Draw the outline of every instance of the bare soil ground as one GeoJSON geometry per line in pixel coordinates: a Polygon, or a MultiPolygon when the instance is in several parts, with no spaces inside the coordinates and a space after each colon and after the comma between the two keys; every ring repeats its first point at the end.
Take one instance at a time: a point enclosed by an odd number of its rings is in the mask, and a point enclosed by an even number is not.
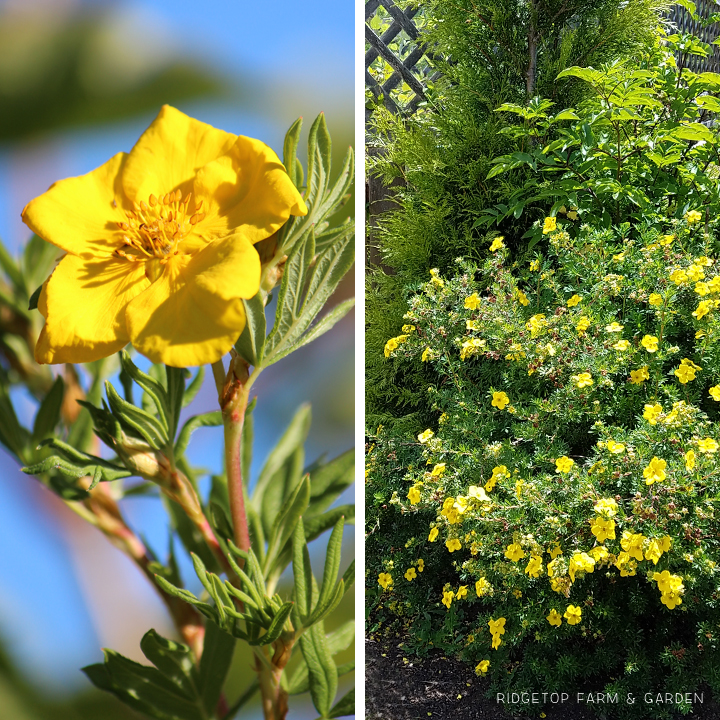
{"type": "MultiPolygon", "coordinates": [[[[509,704],[504,705],[484,696],[489,684],[486,679],[476,676],[472,668],[442,655],[440,651],[419,662],[414,658],[403,659],[403,652],[397,646],[402,640],[380,641],[366,639],[366,720],[512,720],[516,719],[528,720],[529,715],[516,715],[509,704]]],[[[600,705],[579,704],[572,699],[543,708],[547,720],[603,720],[605,716],[600,705]]],[[[685,717],[701,720],[720,720],[720,707],[705,692],[703,705],[697,704],[693,714],[685,717]]]]}

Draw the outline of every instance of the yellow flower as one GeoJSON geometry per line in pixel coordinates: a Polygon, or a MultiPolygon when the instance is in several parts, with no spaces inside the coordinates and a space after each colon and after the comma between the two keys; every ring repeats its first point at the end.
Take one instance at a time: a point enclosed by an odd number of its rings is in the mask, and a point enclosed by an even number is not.
{"type": "Polygon", "coordinates": [[[559,627],[562,623],[562,617],[556,609],[552,609],[549,614],[546,618],[549,623],[553,626],[559,627]]]}
{"type": "Polygon", "coordinates": [[[642,549],[645,538],[641,533],[632,533],[626,530],[623,533],[621,540],[621,546],[628,555],[628,557],[639,561],[643,560],[643,553],[642,549]]]}
{"type": "Polygon", "coordinates": [[[556,230],[557,225],[557,221],[555,217],[546,217],[544,221],[543,228],[543,234],[547,234],[556,230]]]}
{"type": "Polygon", "coordinates": [[[607,539],[616,539],[615,528],[615,524],[614,520],[600,517],[591,520],[591,531],[599,543],[603,543],[607,539]]]}
{"type": "Polygon", "coordinates": [[[704,272],[701,266],[696,264],[691,264],[688,268],[686,272],[688,279],[694,282],[696,282],[704,277],[704,272]]]}
{"type": "MultiPolygon", "coordinates": [[[[593,573],[595,563],[594,559],[586,553],[582,552],[583,553],[575,553],[570,560],[569,565],[568,573],[573,583],[575,580],[575,574],[577,571],[581,571],[589,573],[593,573]]],[[[614,527],[614,521],[607,521],[613,524],[614,527]]]]}
{"type": "Polygon", "coordinates": [[[390,356],[392,352],[393,352],[399,347],[399,343],[397,338],[390,338],[387,342],[384,348],[384,354],[386,358],[390,356]]]}
{"type": "Polygon", "coordinates": [[[491,584],[483,577],[478,580],[475,585],[476,593],[479,598],[491,592],[492,588],[491,584]]]}
{"type": "Polygon", "coordinates": [[[562,550],[559,544],[556,543],[550,551],[549,549],[549,553],[552,559],[554,560],[557,556],[562,554],[562,550]]]}
{"type": "Polygon", "coordinates": [[[567,304],[568,307],[573,307],[580,303],[582,300],[581,296],[577,294],[575,294],[570,298],[568,299],[567,304]]]}
{"type": "Polygon", "coordinates": [[[274,152],[260,141],[224,132],[191,118],[166,105],[128,154],[121,152],[87,175],[62,180],[24,207],[22,220],[38,235],[67,252],[43,287],[37,306],[46,320],[34,353],[38,363],[85,363],[112,355],[129,343],[156,363],[182,367],[215,362],[231,349],[247,323],[242,299],[252,298],[260,288],[261,260],[254,245],[276,233],[291,215],[306,215],[306,206],[274,152]]]}
{"type": "Polygon", "coordinates": [[[665,470],[666,466],[666,461],[653,456],[653,458],[643,471],[643,476],[647,485],[650,485],[656,482],[659,482],[664,480],[666,476],[665,470]]]}
{"type": "Polygon", "coordinates": [[[418,441],[422,444],[427,443],[434,435],[434,433],[431,429],[427,429],[418,435],[418,441]]]}
{"type": "Polygon", "coordinates": [[[546,323],[545,316],[544,314],[536,314],[530,318],[526,324],[526,326],[531,332],[531,337],[535,337],[541,333],[546,323]]]}
{"type": "Polygon", "coordinates": [[[622,443],[615,442],[614,440],[610,439],[607,442],[607,448],[610,453],[615,454],[622,454],[625,450],[626,446],[622,443]]]}
{"type": "Polygon", "coordinates": [[[572,604],[567,607],[564,616],[567,621],[569,625],[574,625],[578,624],[581,620],[581,608],[572,604]]]}
{"type": "Polygon", "coordinates": [[[694,469],[696,460],[695,453],[693,450],[688,450],[684,455],[686,465],[686,470],[691,471],[694,469]]]}
{"type": "Polygon", "coordinates": [[[657,403],[653,405],[645,404],[644,409],[643,418],[648,420],[649,424],[653,425],[657,425],[657,420],[659,416],[662,412],[662,408],[660,404],[657,403]]]}
{"type": "Polygon", "coordinates": [[[437,527],[433,527],[430,531],[428,538],[429,542],[435,542],[438,536],[439,532],[438,528],[437,527]]]}
{"type": "Polygon", "coordinates": [[[500,636],[505,633],[505,628],[506,618],[502,617],[496,620],[490,619],[488,623],[492,637],[492,645],[493,649],[497,649],[502,642],[500,636]]]}
{"type": "Polygon", "coordinates": [[[421,498],[420,488],[415,485],[410,488],[408,492],[407,497],[412,505],[415,505],[419,503],[421,498]]]}
{"type": "Polygon", "coordinates": [[[590,373],[584,372],[572,377],[576,384],[579,389],[593,385],[594,381],[590,373]]]}
{"type": "Polygon", "coordinates": [[[503,237],[496,237],[493,241],[489,249],[492,253],[506,246],[503,244],[503,237]]]}
{"type": "Polygon", "coordinates": [[[465,298],[464,303],[464,307],[467,309],[475,310],[479,308],[481,304],[481,300],[477,293],[473,293],[473,294],[465,298]]]}
{"type": "Polygon", "coordinates": [[[529,304],[529,300],[526,295],[522,290],[518,289],[517,292],[518,301],[524,306],[526,306],[529,304]]]}
{"type": "Polygon", "coordinates": [[[423,572],[424,570],[424,559],[420,558],[417,562],[417,568],[418,572],[423,572]]]}
{"type": "Polygon", "coordinates": [[[699,296],[704,296],[710,293],[710,288],[708,283],[701,282],[697,282],[695,286],[695,291],[699,296]]]}
{"type": "Polygon", "coordinates": [[[680,285],[686,282],[688,278],[686,272],[682,269],[676,269],[671,272],[669,276],[670,280],[676,284],[676,285],[680,285]]]}
{"type": "Polygon", "coordinates": [[[446,463],[439,463],[434,465],[433,469],[431,472],[431,476],[436,477],[441,477],[444,473],[446,469],[446,463]]]}
{"type": "Polygon", "coordinates": [[[667,234],[669,235],[664,235],[660,236],[659,241],[661,245],[666,246],[670,245],[676,237],[672,234],[667,234]]]}
{"type": "Polygon", "coordinates": [[[695,311],[692,312],[692,314],[695,318],[699,320],[701,319],[710,312],[714,305],[713,300],[704,300],[699,302],[698,306],[695,311]]]}
{"type": "Polygon", "coordinates": [[[513,590],[513,594],[516,599],[520,599],[522,596],[522,591],[516,588],[516,589],[513,590]]]}
{"type": "Polygon", "coordinates": [[[594,511],[600,515],[610,518],[615,516],[617,513],[617,504],[614,498],[602,498],[596,502],[594,506],[594,511]]]}
{"type": "Polygon", "coordinates": [[[442,602],[446,607],[449,611],[454,595],[453,591],[449,591],[443,591],[443,597],[442,602]]]}
{"type": "Polygon", "coordinates": [[[615,349],[620,351],[624,351],[628,349],[629,345],[629,341],[624,339],[621,339],[611,346],[615,349]]]}
{"type": "Polygon", "coordinates": [[[555,460],[556,466],[556,471],[560,473],[564,474],[568,473],[574,464],[574,461],[566,456],[563,456],[555,460]]]}
{"type": "Polygon", "coordinates": [[[460,586],[455,596],[458,600],[466,598],[468,593],[467,586],[460,586]]]}
{"type": "Polygon", "coordinates": [[[407,581],[411,581],[417,577],[416,569],[413,566],[406,571],[404,576],[407,581]]]}
{"type": "Polygon", "coordinates": [[[457,539],[448,539],[446,542],[446,546],[449,552],[451,553],[462,548],[461,542],[457,539]]]}
{"type": "Polygon", "coordinates": [[[504,465],[493,467],[492,476],[488,481],[485,486],[485,490],[489,492],[493,489],[496,483],[500,480],[506,477],[509,477],[508,468],[504,465]]]}
{"type": "Polygon", "coordinates": [[[610,557],[610,553],[604,545],[601,545],[593,547],[588,554],[594,559],[596,563],[601,563],[606,559],[610,557]]]}
{"type": "Polygon", "coordinates": [[[485,675],[487,672],[490,665],[490,660],[482,660],[475,668],[475,673],[478,675],[485,675]]]}
{"type": "Polygon", "coordinates": [[[516,543],[513,543],[506,547],[505,557],[509,559],[514,562],[518,561],[526,556],[520,545],[516,543]]]}
{"type": "Polygon", "coordinates": [[[716,385],[709,388],[709,395],[716,401],[720,401],[720,385],[716,385]]]}
{"type": "Polygon", "coordinates": [[[651,306],[661,306],[663,303],[663,299],[661,295],[657,293],[652,293],[649,297],[648,301],[651,306]]]}
{"type": "Polygon", "coordinates": [[[426,347],[422,354],[421,359],[422,362],[426,362],[431,359],[432,359],[432,351],[430,347],[426,347]]]}
{"type": "Polygon", "coordinates": [[[637,370],[631,371],[630,376],[630,382],[633,384],[641,384],[645,380],[649,379],[648,366],[641,367],[637,370]]]}
{"type": "Polygon", "coordinates": [[[646,335],[641,339],[641,344],[649,353],[653,353],[657,351],[658,347],[658,339],[656,336],[646,335]]]}
{"type": "Polygon", "coordinates": [[[699,211],[691,210],[685,213],[685,219],[689,225],[694,224],[701,221],[703,215],[699,211]]]}
{"type": "Polygon", "coordinates": [[[430,282],[435,286],[439,288],[444,287],[444,282],[439,276],[439,271],[436,267],[430,270],[431,280],[430,282]]]}
{"type": "Polygon", "coordinates": [[[589,318],[586,316],[581,316],[576,327],[576,330],[579,335],[584,335],[586,331],[591,324],[589,318]]]}
{"type": "Polygon", "coordinates": [[[717,452],[718,448],[718,443],[711,438],[706,438],[698,441],[698,448],[700,452],[707,454],[713,454],[717,452]]]}
{"type": "Polygon", "coordinates": [[[655,566],[663,553],[661,545],[661,541],[657,539],[651,539],[645,552],[645,559],[651,560],[655,566]]]}
{"type": "Polygon", "coordinates": [[[378,577],[378,583],[382,586],[385,591],[393,584],[392,576],[388,573],[380,573],[378,577]]]}
{"type": "Polygon", "coordinates": [[[530,271],[538,271],[539,269],[540,260],[539,259],[535,259],[535,260],[530,261],[530,271]]]}
{"type": "Polygon", "coordinates": [[[407,334],[413,333],[412,332],[416,329],[414,325],[403,325],[401,329],[402,333],[407,334]]]}
{"type": "Polygon", "coordinates": [[[505,392],[493,392],[493,395],[491,405],[498,408],[502,411],[509,402],[509,398],[505,392]]]}
{"type": "Polygon", "coordinates": [[[605,327],[606,332],[613,333],[622,331],[625,327],[615,321],[605,327]]]}
{"type": "Polygon", "coordinates": [[[680,383],[685,384],[695,379],[696,375],[696,371],[694,367],[686,364],[681,364],[678,368],[674,370],[674,374],[678,377],[680,383]]]}
{"type": "Polygon", "coordinates": [[[543,570],[542,561],[542,557],[537,555],[532,555],[524,571],[525,573],[534,578],[539,577],[543,570]]]}
{"type": "Polygon", "coordinates": [[[473,499],[479,502],[491,502],[484,489],[480,487],[474,485],[469,487],[468,492],[468,497],[473,499]]]}

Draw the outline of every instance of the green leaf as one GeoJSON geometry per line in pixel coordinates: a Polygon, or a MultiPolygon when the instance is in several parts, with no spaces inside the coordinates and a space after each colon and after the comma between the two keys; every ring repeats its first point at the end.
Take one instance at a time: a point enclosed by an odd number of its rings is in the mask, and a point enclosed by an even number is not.
{"type": "Polygon", "coordinates": [[[163,449],[169,444],[167,426],[155,417],[122,399],[112,385],[106,380],[105,387],[109,403],[114,415],[122,422],[134,429],[154,449],[163,449]]]}
{"type": "Polygon", "coordinates": [[[321,583],[318,605],[325,605],[333,593],[335,587],[341,559],[342,543],[344,524],[344,519],[342,516],[334,527],[327,545],[322,584],[321,583]]]}
{"type": "Polygon", "coordinates": [[[580,120],[579,116],[571,109],[566,109],[557,114],[553,119],[553,122],[567,120],[580,120]]]}
{"type": "Polygon", "coordinates": [[[53,434],[55,428],[60,420],[61,409],[64,396],[64,383],[62,377],[58,376],[47,394],[40,405],[35,418],[32,436],[32,442],[37,443],[49,435],[53,434]]]}
{"type": "Polygon", "coordinates": [[[200,427],[215,427],[223,424],[222,414],[219,410],[206,413],[191,417],[184,424],[178,436],[174,449],[176,456],[183,455],[189,443],[192,433],[200,427]]]}
{"type": "Polygon", "coordinates": [[[40,285],[31,295],[28,302],[28,310],[33,310],[37,309],[39,299],[43,286],[44,285],[40,285]]]}
{"type": "MultiPolygon", "coordinates": [[[[332,328],[338,322],[343,319],[354,306],[356,301],[352,298],[342,302],[327,313],[317,322],[294,344],[283,353],[281,358],[308,344],[316,339],[332,328]]],[[[276,357],[272,362],[276,362],[281,357],[276,357]]]]}
{"type": "Polygon", "coordinates": [[[17,457],[24,461],[27,445],[30,435],[27,429],[21,426],[15,413],[11,399],[4,386],[0,384],[0,417],[3,419],[0,423],[0,442],[17,457]]]}
{"type": "Polygon", "coordinates": [[[323,628],[322,623],[318,623],[303,634],[299,641],[302,654],[308,668],[311,698],[316,709],[324,718],[328,715],[337,690],[337,668],[331,656],[323,628]]]}
{"type": "Polygon", "coordinates": [[[292,540],[293,573],[294,579],[294,597],[299,621],[308,615],[311,609],[312,595],[312,583],[311,578],[312,570],[302,522],[298,522],[294,528],[292,540]]]}
{"type": "Polygon", "coordinates": [[[270,625],[267,630],[267,632],[256,641],[251,641],[249,645],[258,645],[262,646],[270,644],[278,639],[283,630],[283,627],[291,612],[294,604],[291,602],[285,602],[274,616],[270,625]]]}
{"type": "Polygon", "coordinates": [[[354,688],[347,693],[343,697],[337,704],[333,706],[328,715],[329,718],[336,718],[355,714],[355,692],[354,688]]]}
{"type": "Polygon", "coordinates": [[[266,335],[266,325],[265,306],[259,292],[250,299],[243,299],[242,302],[245,309],[246,324],[241,335],[235,344],[235,348],[239,355],[251,365],[256,366],[260,364],[266,335]]]}
{"type": "Polygon", "coordinates": [[[154,378],[140,370],[132,361],[128,353],[124,351],[120,351],[120,359],[123,371],[129,375],[135,383],[139,385],[152,400],[155,407],[165,428],[169,428],[168,419],[168,399],[167,392],[164,386],[154,378]]]}
{"type": "Polygon", "coordinates": [[[296,188],[300,189],[302,184],[302,176],[298,177],[296,165],[297,155],[297,150],[299,143],[299,138],[303,121],[301,116],[291,126],[285,135],[283,149],[283,163],[291,180],[296,188]]]}
{"type": "Polygon", "coordinates": [[[314,516],[321,512],[331,504],[346,489],[354,482],[355,450],[347,451],[330,462],[319,466],[315,469],[309,469],[311,488],[310,510],[314,516]]]}
{"type": "MultiPolygon", "coordinates": [[[[317,210],[317,218],[316,222],[320,222],[333,213],[342,203],[344,198],[352,185],[354,178],[354,156],[353,149],[350,147],[346,153],[340,173],[333,186],[324,196],[317,210]]],[[[329,160],[328,162],[328,171],[329,169],[329,160]]]]}
{"type": "Polygon", "coordinates": [[[189,371],[183,368],[177,368],[169,366],[165,366],[167,379],[168,413],[168,429],[170,441],[174,439],[176,435],[184,400],[185,385],[186,375],[189,376],[189,371]]]}
{"type": "Polygon", "coordinates": [[[221,694],[223,685],[232,661],[236,640],[232,636],[218,628],[214,623],[207,623],[205,630],[203,653],[200,661],[198,679],[198,690],[207,713],[210,717],[214,712],[221,694]]]}
{"type": "Polygon", "coordinates": [[[171,641],[159,635],[155,630],[151,629],[141,639],[140,646],[143,653],[150,662],[187,697],[194,697],[196,693],[193,661],[190,649],[185,645],[171,641]]]}
{"type": "Polygon", "coordinates": [[[10,254],[0,239],[0,267],[6,274],[11,281],[15,290],[23,290],[25,287],[23,276],[17,264],[10,254]]]}
{"type": "Polygon", "coordinates": [[[355,514],[355,506],[352,504],[345,504],[332,509],[325,513],[316,517],[304,518],[304,528],[308,542],[310,542],[315,539],[324,532],[335,525],[340,517],[344,517],[346,525],[354,522],[355,514]]]}
{"type": "Polygon", "coordinates": [[[307,509],[310,495],[310,487],[309,478],[306,476],[297,487],[296,491],[287,499],[277,515],[276,519],[268,536],[268,548],[264,566],[266,571],[265,578],[273,568],[274,561],[281,550],[292,536],[294,528],[301,522],[301,517],[307,509]]]}
{"type": "Polygon", "coordinates": [[[327,191],[331,166],[331,140],[327,128],[324,113],[320,113],[310,128],[308,139],[308,168],[307,191],[305,199],[308,206],[314,206],[320,202],[327,191]]]}
{"type": "Polygon", "coordinates": [[[155,574],[155,580],[159,587],[168,594],[181,600],[193,606],[206,617],[212,620],[214,623],[219,624],[217,611],[214,607],[207,603],[200,601],[190,592],[182,588],[177,587],[159,574],[155,574]]]}
{"type": "Polygon", "coordinates": [[[185,391],[182,404],[185,408],[192,402],[198,393],[202,386],[205,373],[205,367],[201,365],[198,369],[197,373],[188,386],[185,391]]]}

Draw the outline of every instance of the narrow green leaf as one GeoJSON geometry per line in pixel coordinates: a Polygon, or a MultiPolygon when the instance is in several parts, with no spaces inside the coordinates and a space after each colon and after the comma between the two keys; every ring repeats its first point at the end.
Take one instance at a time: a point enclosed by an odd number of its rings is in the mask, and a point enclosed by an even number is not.
{"type": "Polygon", "coordinates": [[[310,627],[315,625],[323,620],[333,612],[335,608],[339,605],[345,592],[344,580],[341,579],[331,590],[331,595],[323,602],[318,602],[309,618],[304,622],[304,627],[310,627]]]}
{"type": "Polygon", "coordinates": [[[235,348],[239,355],[252,366],[257,366],[261,363],[266,334],[266,320],[264,304],[259,292],[250,299],[243,299],[242,302],[245,309],[246,324],[239,338],[235,344],[235,348]]]}
{"type": "Polygon", "coordinates": [[[354,180],[354,156],[353,149],[349,148],[344,159],[340,173],[333,186],[325,195],[321,200],[317,212],[318,218],[316,222],[320,222],[337,210],[342,203],[344,197],[348,192],[354,180]]]}
{"type": "Polygon", "coordinates": [[[146,658],[169,680],[177,687],[180,693],[191,699],[196,695],[193,660],[191,650],[185,645],[171,641],[159,635],[155,630],[151,629],[142,638],[140,644],[141,649],[146,658]]]}
{"type": "Polygon", "coordinates": [[[153,449],[164,449],[168,444],[167,428],[155,417],[122,399],[113,386],[106,380],[105,387],[109,403],[114,415],[120,420],[138,432],[153,449]]]}
{"type": "Polygon", "coordinates": [[[296,165],[297,155],[297,150],[299,143],[299,138],[302,126],[302,117],[299,117],[291,126],[285,135],[283,149],[283,163],[291,180],[296,188],[300,189],[302,181],[302,176],[298,177],[296,165]]]}
{"type": "Polygon", "coordinates": [[[223,424],[222,413],[219,411],[214,411],[194,416],[186,421],[181,430],[176,441],[174,451],[176,456],[183,455],[189,443],[192,433],[196,430],[202,427],[215,427],[223,424]]]}
{"type": "Polygon", "coordinates": [[[341,559],[342,543],[344,524],[344,519],[342,516],[337,522],[332,532],[327,545],[323,576],[318,604],[323,605],[329,600],[335,586],[339,569],[341,559]]]}
{"type": "Polygon", "coordinates": [[[321,202],[327,191],[331,166],[331,140],[327,128],[324,113],[320,113],[310,128],[308,139],[308,170],[306,202],[309,206],[316,206],[321,202]]]}
{"type": "Polygon", "coordinates": [[[132,378],[136,384],[140,386],[153,402],[155,410],[157,411],[165,428],[169,428],[168,421],[168,401],[167,392],[164,386],[154,378],[140,370],[132,361],[129,355],[126,351],[120,351],[120,357],[121,365],[124,372],[132,378]]]}
{"type": "Polygon", "coordinates": [[[32,435],[32,442],[37,443],[48,435],[52,435],[60,419],[60,413],[64,395],[64,383],[62,377],[58,376],[42,402],[35,417],[34,425],[32,435]]]}
{"type": "Polygon", "coordinates": [[[15,290],[23,290],[25,287],[25,283],[21,272],[18,265],[9,253],[2,241],[0,239],[0,266],[11,281],[15,290]]]}
{"type": "Polygon", "coordinates": [[[0,442],[18,458],[24,461],[26,449],[30,434],[25,428],[21,426],[17,418],[11,399],[4,386],[0,385],[0,416],[3,420],[0,423],[0,442]]]}
{"type": "Polygon", "coordinates": [[[306,476],[298,486],[296,490],[286,501],[278,513],[274,524],[268,536],[268,548],[265,563],[266,577],[277,555],[292,535],[294,529],[300,522],[301,517],[307,509],[310,496],[310,479],[306,476]]]}
{"type": "Polygon", "coordinates": [[[208,716],[212,716],[219,700],[224,682],[231,664],[236,641],[233,637],[219,629],[215,624],[211,623],[206,625],[203,652],[199,666],[198,689],[208,716]]]}
{"type": "Polygon", "coordinates": [[[299,639],[302,654],[308,668],[311,698],[316,709],[323,717],[327,716],[337,691],[337,668],[330,654],[322,623],[318,623],[303,634],[299,639]]]}
{"type": "Polygon", "coordinates": [[[337,704],[332,707],[328,715],[329,718],[336,718],[355,714],[355,689],[353,688],[345,695],[341,699],[337,704]]]}
{"type": "Polygon", "coordinates": [[[198,369],[194,377],[186,389],[183,398],[183,407],[187,407],[194,399],[197,395],[202,386],[205,373],[205,367],[201,365],[198,369]]]}
{"type": "Polygon", "coordinates": [[[168,436],[172,442],[176,435],[184,400],[186,374],[190,372],[183,368],[177,368],[165,365],[167,381],[168,413],[168,436]]]}
{"type": "Polygon", "coordinates": [[[43,287],[41,284],[39,287],[34,290],[29,299],[28,304],[28,310],[33,310],[37,309],[38,305],[39,298],[43,287]]]}
{"type": "Polygon", "coordinates": [[[300,620],[308,615],[311,609],[312,594],[310,577],[312,570],[302,522],[298,522],[294,529],[292,540],[293,574],[294,578],[294,598],[300,620]]]}
{"type": "Polygon", "coordinates": [[[266,632],[257,642],[251,642],[250,645],[258,645],[262,646],[270,644],[278,639],[283,630],[283,627],[293,608],[293,602],[285,602],[274,616],[271,623],[266,632]]]}

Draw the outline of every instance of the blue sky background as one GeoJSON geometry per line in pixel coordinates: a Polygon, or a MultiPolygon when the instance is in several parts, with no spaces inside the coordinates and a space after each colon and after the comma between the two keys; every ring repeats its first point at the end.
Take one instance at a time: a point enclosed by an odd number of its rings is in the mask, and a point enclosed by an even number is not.
{"type": "MultiPolygon", "coordinates": [[[[340,126],[349,140],[353,115],[353,3],[326,0],[253,2],[237,1],[144,0],[124,3],[14,0],[0,3],[0,14],[35,4],[45,12],[71,12],[81,6],[107,9],[114,16],[116,30],[129,44],[124,52],[146,54],[150,61],[173,55],[198,59],[251,91],[220,101],[179,104],[182,111],[225,130],[259,138],[282,154],[282,139],[289,124],[300,114],[310,120],[323,109],[331,132],[340,126]]],[[[101,660],[100,645],[124,633],[126,645],[133,645],[151,624],[161,631],[167,628],[161,603],[142,578],[95,530],[75,521],[70,513],[33,480],[21,474],[12,460],[0,450],[0,587],[0,635],[19,664],[47,691],[72,691],[87,685],[78,667],[101,660]],[[127,626],[121,615],[129,612],[137,617],[127,626]]],[[[268,370],[257,385],[259,401],[256,417],[256,471],[270,446],[288,422],[290,409],[309,399],[313,402],[314,425],[307,448],[308,461],[327,450],[333,456],[353,445],[353,319],[347,319],[328,336],[268,370]]],[[[120,150],[128,151],[156,113],[130,121],[63,133],[0,148],[0,236],[16,254],[30,234],[18,219],[23,205],[59,178],[86,173],[120,150]]],[[[156,499],[125,500],[124,510],[162,556],[167,546],[167,529],[156,499]]],[[[218,471],[221,466],[221,430],[204,429],[195,434],[189,455],[198,464],[218,471]]],[[[215,409],[216,396],[210,382],[206,384],[187,414],[215,409]]],[[[23,420],[29,424],[35,405],[20,392],[13,395],[23,420]]]]}

